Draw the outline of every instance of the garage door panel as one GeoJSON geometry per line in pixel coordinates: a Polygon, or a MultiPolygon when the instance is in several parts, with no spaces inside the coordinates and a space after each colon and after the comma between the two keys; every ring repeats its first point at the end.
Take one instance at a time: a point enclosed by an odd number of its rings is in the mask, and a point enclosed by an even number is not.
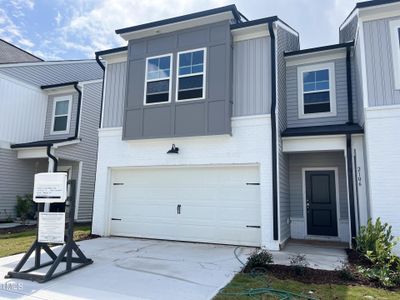
{"type": "Polygon", "coordinates": [[[119,184],[112,187],[112,217],[121,221],[111,221],[111,235],[118,235],[190,241],[247,245],[256,246],[260,244],[260,229],[248,228],[247,225],[260,225],[260,207],[259,186],[245,184],[250,182],[255,183],[259,182],[258,167],[249,167],[227,166],[225,167],[196,167],[174,168],[147,168],[113,171],[112,181],[119,184]],[[180,205],[180,214],[178,214],[178,205],[180,205]]]}

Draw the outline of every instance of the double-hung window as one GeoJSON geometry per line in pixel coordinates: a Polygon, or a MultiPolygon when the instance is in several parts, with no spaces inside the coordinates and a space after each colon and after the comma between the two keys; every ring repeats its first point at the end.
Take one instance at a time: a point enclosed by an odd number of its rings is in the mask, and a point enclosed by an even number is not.
{"type": "Polygon", "coordinates": [[[53,107],[51,134],[62,134],[69,133],[70,121],[71,116],[72,96],[60,96],[54,98],[53,107]]]}
{"type": "Polygon", "coordinates": [[[206,48],[180,52],[178,54],[177,83],[176,92],[176,97],[177,101],[201,99],[205,99],[206,61],[206,48]]]}
{"type": "Polygon", "coordinates": [[[389,22],[391,40],[392,54],[393,63],[394,85],[394,89],[400,90],[400,20],[394,20],[389,22]]]}
{"type": "Polygon", "coordinates": [[[299,97],[299,118],[306,118],[330,116],[336,115],[335,85],[334,76],[334,63],[328,63],[319,65],[300,67],[298,69],[299,97]]]}
{"type": "Polygon", "coordinates": [[[145,92],[145,98],[144,100],[145,104],[156,104],[161,103],[170,102],[171,96],[171,86],[172,54],[165,55],[156,57],[150,57],[146,59],[146,69],[145,92]]]}

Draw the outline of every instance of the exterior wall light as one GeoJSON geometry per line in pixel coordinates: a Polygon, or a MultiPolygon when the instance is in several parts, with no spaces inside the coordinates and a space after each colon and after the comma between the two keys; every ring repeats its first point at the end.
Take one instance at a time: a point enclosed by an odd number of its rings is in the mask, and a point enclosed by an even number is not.
{"type": "Polygon", "coordinates": [[[172,146],[170,150],[168,150],[167,154],[178,154],[179,152],[179,148],[174,145],[176,144],[172,144],[172,146]]]}

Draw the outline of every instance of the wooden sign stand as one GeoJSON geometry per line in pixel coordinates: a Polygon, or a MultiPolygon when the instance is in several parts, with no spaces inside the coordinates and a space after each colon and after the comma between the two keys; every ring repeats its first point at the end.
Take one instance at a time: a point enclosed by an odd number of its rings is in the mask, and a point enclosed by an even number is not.
{"type": "MultiPolygon", "coordinates": [[[[75,180],[67,181],[70,186],[70,197],[67,198],[66,207],[69,207],[69,213],[66,233],[64,239],[65,241],[62,248],[58,255],[53,252],[48,243],[38,242],[38,231],[37,234],[36,239],[30,248],[22,258],[13,271],[8,272],[5,278],[13,278],[29,280],[43,283],[93,263],[93,260],[86,257],[80,249],[73,239],[73,230],[75,210],[75,180]],[[35,252],[34,266],[25,270],[21,270],[26,263],[33,252],[35,252]],[[41,263],[41,250],[44,250],[51,260],[46,262],[41,263]],[[31,272],[50,266],[50,267],[45,274],[32,274],[31,272]],[[61,271],[56,272],[56,270],[62,262],[66,264],[65,269],[61,271]],[[74,252],[76,256],[73,255],[74,252]]],[[[44,205],[38,204],[38,212],[40,212],[40,207],[44,205]]]]}

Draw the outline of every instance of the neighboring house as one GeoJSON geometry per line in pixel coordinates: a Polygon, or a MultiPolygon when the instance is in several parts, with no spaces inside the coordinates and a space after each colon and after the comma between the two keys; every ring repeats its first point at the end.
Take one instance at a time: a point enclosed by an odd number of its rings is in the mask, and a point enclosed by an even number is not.
{"type": "Polygon", "coordinates": [[[33,192],[33,179],[35,173],[55,170],[69,172],[69,178],[77,180],[77,208],[75,218],[79,221],[86,221],[91,220],[97,155],[97,133],[100,116],[101,96],[103,71],[95,60],[83,60],[79,61],[64,61],[6,64],[0,65],[0,220],[15,216],[16,196],[33,192]]]}
{"type": "Polygon", "coordinates": [[[393,225],[395,234],[400,236],[400,224],[395,215],[399,196],[399,136],[395,129],[400,121],[396,89],[400,63],[391,60],[392,55],[400,59],[399,34],[392,31],[400,27],[400,4],[395,1],[373,1],[359,4],[341,27],[339,44],[300,50],[298,33],[277,17],[248,21],[233,5],[160,21],[117,30],[118,34],[128,42],[129,46],[97,52],[97,56],[106,62],[101,129],[99,133],[99,147],[93,223],[93,233],[98,234],[257,246],[279,250],[288,239],[311,239],[349,243],[369,217],[380,217],[393,225]]]}
{"type": "Polygon", "coordinates": [[[35,62],[39,62],[44,60],[16,46],[2,39],[0,39],[0,64],[9,63],[35,62]]]}

